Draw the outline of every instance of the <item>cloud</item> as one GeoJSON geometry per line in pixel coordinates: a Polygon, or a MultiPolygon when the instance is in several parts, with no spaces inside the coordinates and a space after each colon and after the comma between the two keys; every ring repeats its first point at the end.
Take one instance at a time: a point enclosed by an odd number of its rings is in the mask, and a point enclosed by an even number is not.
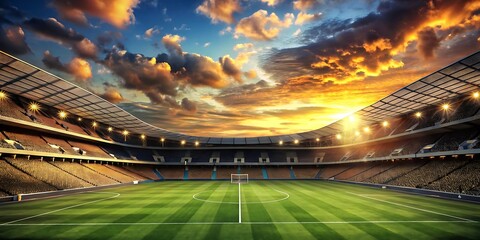
{"type": "Polygon", "coordinates": [[[192,101],[187,98],[183,98],[180,104],[183,109],[186,110],[190,112],[195,112],[197,111],[197,107],[196,103],[192,101]]]}
{"type": "Polygon", "coordinates": [[[39,36],[44,39],[56,42],[67,47],[70,47],[79,57],[95,59],[97,54],[97,49],[96,45],[87,38],[70,28],[67,28],[61,23],[54,18],[42,19],[35,18],[31,18],[31,19],[24,21],[23,24],[26,28],[34,32],[39,36]]]}
{"type": "Polygon", "coordinates": [[[240,44],[236,44],[233,49],[235,51],[245,51],[243,50],[249,51],[253,50],[254,46],[254,44],[252,43],[238,43],[240,44]]]}
{"type": "Polygon", "coordinates": [[[433,58],[434,54],[434,50],[438,48],[440,44],[440,39],[438,39],[436,34],[433,28],[429,27],[422,30],[418,32],[418,42],[417,47],[422,56],[426,59],[430,59],[433,58]]]}
{"type": "Polygon", "coordinates": [[[155,27],[153,27],[148,29],[144,32],[144,36],[147,38],[151,38],[154,34],[157,34],[161,32],[155,27]]]}
{"type": "Polygon", "coordinates": [[[21,54],[25,54],[31,52],[29,47],[25,40],[25,36],[24,32],[22,28],[18,26],[8,26],[5,28],[0,28],[0,48],[1,50],[14,55],[21,54]]]}
{"type": "Polygon", "coordinates": [[[303,24],[317,20],[322,17],[322,13],[310,14],[303,12],[299,12],[295,21],[295,25],[303,25],[303,24]]]}
{"type": "Polygon", "coordinates": [[[140,54],[136,54],[130,53],[124,50],[112,49],[106,56],[102,63],[116,75],[122,78],[120,84],[123,88],[142,91],[154,103],[163,102],[164,95],[176,96],[177,92],[176,88],[179,84],[174,81],[174,76],[170,73],[171,69],[169,64],[165,62],[161,62],[157,63],[155,58],[147,58],[140,54]]]}
{"type": "Polygon", "coordinates": [[[277,37],[281,29],[290,27],[292,23],[294,18],[293,14],[289,13],[285,14],[283,22],[273,11],[269,16],[267,10],[259,10],[248,17],[241,19],[235,28],[235,34],[237,37],[242,35],[248,38],[259,41],[267,41],[272,40],[277,37]]]}
{"type": "Polygon", "coordinates": [[[253,79],[257,78],[258,75],[256,71],[252,69],[253,70],[251,70],[244,72],[245,77],[247,77],[249,79],[253,79]]]}
{"type": "Polygon", "coordinates": [[[205,48],[209,47],[211,44],[210,42],[206,42],[203,46],[205,48]]]}
{"type": "Polygon", "coordinates": [[[234,59],[233,59],[228,55],[221,57],[219,60],[220,63],[224,72],[228,75],[233,77],[237,82],[242,82],[242,73],[240,68],[234,59]]]}
{"type": "Polygon", "coordinates": [[[281,81],[294,81],[302,76],[307,76],[311,79],[308,83],[324,84],[330,82],[336,84],[344,84],[354,81],[361,81],[368,77],[377,77],[388,71],[405,67],[404,54],[408,46],[417,44],[421,54],[425,57],[432,53],[442,45],[437,43],[439,39],[447,39],[447,37],[434,37],[432,30],[424,30],[431,28],[453,38],[460,34],[458,28],[464,29],[479,29],[474,16],[480,7],[480,3],[468,1],[435,1],[430,4],[426,2],[391,0],[380,2],[376,11],[358,19],[330,20],[303,32],[303,46],[286,49],[273,49],[271,53],[262,63],[265,71],[274,79],[281,81]]]}
{"type": "Polygon", "coordinates": [[[86,15],[94,16],[118,28],[123,28],[131,24],[135,21],[133,10],[138,4],[140,0],[121,0],[117,1],[103,0],[89,0],[75,1],[53,0],[52,5],[59,13],[62,18],[81,25],[88,25],[88,21],[86,15]]]}
{"type": "Polygon", "coordinates": [[[279,4],[281,0],[261,0],[261,2],[267,3],[268,6],[274,6],[278,4],[278,2],[279,4]]]}
{"type": "Polygon", "coordinates": [[[47,67],[51,69],[55,69],[72,75],[79,81],[85,81],[92,78],[92,73],[90,65],[85,59],[80,58],[76,57],[72,59],[69,63],[63,64],[58,57],[53,56],[49,51],[45,51],[43,56],[42,61],[45,65],[47,67]]]}
{"type": "Polygon", "coordinates": [[[233,14],[237,12],[241,12],[242,9],[238,0],[205,0],[202,4],[196,8],[196,12],[204,15],[210,18],[213,23],[218,23],[219,21],[227,23],[227,24],[231,24],[235,22],[233,14]]]}
{"type": "Polygon", "coordinates": [[[226,28],[221,30],[219,33],[219,34],[223,36],[224,35],[227,33],[231,33],[233,31],[232,27],[228,26],[226,28]]]}
{"type": "Polygon", "coordinates": [[[115,104],[119,103],[125,100],[120,92],[115,87],[109,86],[105,86],[104,93],[98,94],[99,96],[108,101],[115,104]]]}
{"type": "Polygon", "coordinates": [[[305,11],[312,8],[318,4],[318,0],[295,0],[297,1],[293,1],[293,5],[294,9],[301,10],[301,11],[305,11]]]}
{"type": "Polygon", "coordinates": [[[301,32],[302,32],[300,28],[296,30],[293,34],[293,36],[297,37],[298,36],[299,36],[301,32]]]}

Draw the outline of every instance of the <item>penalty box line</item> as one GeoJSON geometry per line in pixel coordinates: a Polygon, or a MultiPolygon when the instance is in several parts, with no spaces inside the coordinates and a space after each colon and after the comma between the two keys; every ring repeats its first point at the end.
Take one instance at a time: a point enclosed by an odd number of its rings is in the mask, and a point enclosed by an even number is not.
{"type": "Polygon", "coordinates": [[[246,225],[285,225],[308,224],[376,224],[388,224],[411,223],[439,223],[437,224],[446,223],[455,223],[472,224],[476,224],[479,222],[474,222],[459,220],[414,220],[411,221],[407,220],[391,221],[387,221],[380,220],[378,221],[322,221],[314,222],[316,221],[296,222],[244,222],[240,223],[236,222],[170,222],[147,222],[143,223],[135,222],[128,222],[122,223],[114,222],[108,223],[104,222],[94,223],[96,222],[82,223],[15,223],[3,225],[0,225],[0,230],[2,226],[3,227],[24,226],[101,226],[116,225],[120,226],[149,225],[235,225],[239,224],[246,225]]]}
{"type": "Polygon", "coordinates": [[[347,193],[360,197],[368,199],[386,203],[393,205],[399,206],[412,209],[419,211],[430,213],[434,214],[448,217],[460,220],[467,222],[471,222],[476,223],[477,221],[465,218],[452,215],[444,213],[437,212],[432,210],[425,209],[412,206],[394,202],[389,201],[371,197],[362,194],[358,194],[351,192],[347,192],[347,193]]]}

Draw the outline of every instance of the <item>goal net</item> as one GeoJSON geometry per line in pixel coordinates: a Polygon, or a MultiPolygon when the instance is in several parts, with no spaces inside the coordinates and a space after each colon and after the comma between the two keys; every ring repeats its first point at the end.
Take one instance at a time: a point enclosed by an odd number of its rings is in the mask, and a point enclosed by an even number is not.
{"type": "Polygon", "coordinates": [[[231,183],[235,183],[235,184],[239,183],[243,184],[244,183],[248,183],[248,174],[231,174],[231,183]]]}

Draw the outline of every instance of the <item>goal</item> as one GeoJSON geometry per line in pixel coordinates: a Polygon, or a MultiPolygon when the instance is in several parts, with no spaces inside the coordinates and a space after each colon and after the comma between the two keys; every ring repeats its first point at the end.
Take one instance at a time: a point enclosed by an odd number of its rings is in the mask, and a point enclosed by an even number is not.
{"type": "Polygon", "coordinates": [[[248,174],[231,174],[231,183],[233,183],[237,184],[237,183],[241,184],[248,183],[248,174]]]}

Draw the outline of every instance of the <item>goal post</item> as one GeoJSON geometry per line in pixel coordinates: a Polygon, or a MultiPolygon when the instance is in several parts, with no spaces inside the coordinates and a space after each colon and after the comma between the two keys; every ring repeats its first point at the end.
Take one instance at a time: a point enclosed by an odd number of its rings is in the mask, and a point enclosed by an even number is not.
{"type": "Polygon", "coordinates": [[[240,184],[248,183],[248,174],[231,174],[231,183],[240,184]]]}

